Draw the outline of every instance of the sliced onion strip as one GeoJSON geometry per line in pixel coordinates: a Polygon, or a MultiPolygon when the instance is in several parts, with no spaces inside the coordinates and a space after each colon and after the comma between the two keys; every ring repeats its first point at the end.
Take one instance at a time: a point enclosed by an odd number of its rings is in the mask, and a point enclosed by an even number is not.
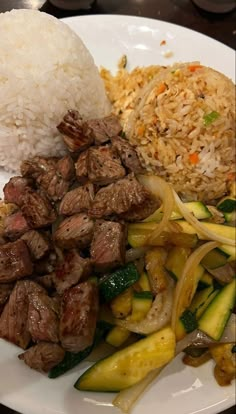
{"type": "Polygon", "coordinates": [[[113,401],[113,405],[120,409],[121,411],[125,413],[129,413],[132,408],[134,404],[137,400],[150,384],[159,374],[163,368],[163,367],[156,369],[152,371],[143,379],[139,382],[135,384],[127,389],[121,391],[116,397],[113,401]]]}
{"type": "Polygon", "coordinates": [[[162,328],[170,322],[171,318],[172,309],[173,303],[173,282],[170,280],[168,288],[164,291],[157,294],[154,300],[151,308],[146,316],[143,320],[137,322],[128,320],[122,320],[118,319],[115,321],[116,325],[123,327],[133,332],[146,335],[150,334],[157,331],[162,328]]]}
{"type": "Polygon", "coordinates": [[[139,182],[144,185],[144,187],[148,189],[158,200],[161,199],[162,203],[163,216],[161,220],[158,224],[156,228],[147,238],[147,244],[152,244],[152,241],[156,239],[159,235],[166,227],[171,216],[171,214],[174,208],[174,199],[172,190],[171,186],[167,183],[161,178],[157,176],[151,175],[152,176],[139,175],[138,178],[139,182]]]}
{"type": "Polygon", "coordinates": [[[200,330],[198,329],[185,336],[182,340],[178,341],[176,345],[176,355],[177,355],[189,346],[193,346],[197,348],[207,347],[212,345],[226,343],[236,343],[236,332],[235,328],[236,324],[236,315],[232,313],[223,333],[223,334],[219,341],[216,341],[200,330]]]}
{"type": "Polygon", "coordinates": [[[200,234],[208,240],[214,240],[224,244],[235,246],[235,240],[233,240],[223,236],[221,236],[210,230],[205,227],[199,220],[194,217],[192,213],[188,210],[175,191],[173,190],[174,199],[176,204],[176,205],[182,214],[186,221],[192,225],[200,234]]]}
{"type": "Polygon", "coordinates": [[[172,313],[172,329],[176,332],[176,325],[179,319],[182,314],[189,306],[195,293],[197,286],[198,280],[196,280],[196,275],[195,271],[198,266],[205,255],[219,245],[217,242],[207,242],[195,250],[188,258],[184,267],[182,275],[178,281],[176,287],[174,297],[174,301],[172,313]]]}

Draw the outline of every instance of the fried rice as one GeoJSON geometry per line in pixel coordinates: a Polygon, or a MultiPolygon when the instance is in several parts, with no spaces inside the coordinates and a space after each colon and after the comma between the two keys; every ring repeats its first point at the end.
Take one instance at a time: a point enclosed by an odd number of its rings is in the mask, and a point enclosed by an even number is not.
{"type": "Polygon", "coordinates": [[[190,63],[179,63],[166,68],[155,66],[135,69],[130,73],[124,68],[120,68],[116,77],[107,72],[101,72],[109,97],[113,104],[113,111],[119,116],[128,139],[136,148],[144,167],[149,171],[160,175],[173,185],[174,189],[181,195],[184,200],[200,200],[211,203],[226,194],[229,186],[235,178],[235,87],[232,81],[222,74],[210,68],[200,65],[198,61],[190,63]]]}

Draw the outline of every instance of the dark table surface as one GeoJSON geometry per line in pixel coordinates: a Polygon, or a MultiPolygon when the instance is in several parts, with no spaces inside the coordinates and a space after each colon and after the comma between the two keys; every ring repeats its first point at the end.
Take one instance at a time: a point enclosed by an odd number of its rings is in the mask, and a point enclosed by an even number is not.
{"type": "MultiPolygon", "coordinates": [[[[75,15],[94,14],[114,14],[133,15],[154,18],[170,22],[196,30],[218,40],[227,45],[235,49],[236,41],[236,11],[224,14],[216,14],[203,11],[194,5],[191,0],[141,0],[137,1],[131,0],[95,0],[93,5],[90,10],[82,11],[83,10],[69,11],[62,10],[53,6],[49,1],[41,0],[0,0],[0,12],[8,11],[14,8],[31,8],[38,9],[51,14],[59,18],[75,15]]],[[[5,407],[0,404],[0,414],[17,414],[17,413],[5,407]]],[[[232,414],[235,412],[234,408],[230,408],[221,414],[232,414]]]]}

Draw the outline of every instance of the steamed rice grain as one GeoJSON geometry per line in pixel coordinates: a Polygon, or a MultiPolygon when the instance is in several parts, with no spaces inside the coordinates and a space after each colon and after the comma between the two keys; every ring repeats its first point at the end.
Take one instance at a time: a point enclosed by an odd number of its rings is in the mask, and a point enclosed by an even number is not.
{"type": "Polygon", "coordinates": [[[56,127],[68,109],[77,109],[85,119],[102,117],[108,114],[110,110],[110,105],[106,95],[104,87],[92,57],[81,40],[66,24],[47,14],[33,10],[14,10],[10,12],[0,14],[0,165],[7,170],[17,171],[23,159],[32,157],[37,154],[45,156],[61,156],[65,150],[61,137],[56,127]]]}

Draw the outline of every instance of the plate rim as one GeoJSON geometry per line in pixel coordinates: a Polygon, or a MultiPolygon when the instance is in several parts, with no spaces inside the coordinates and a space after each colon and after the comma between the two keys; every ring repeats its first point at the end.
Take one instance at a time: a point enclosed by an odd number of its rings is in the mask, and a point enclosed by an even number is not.
{"type": "Polygon", "coordinates": [[[231,53],[235,53],[234,49],[229,46],[226,44],[218,40],[199,31],[190,28],[185,26],[180,25],[176,23],[169,22],[165,20],[162,20],[148,17],[124,14],[92,14],[88,15],[69,16],[58,19],[65,22],[72,20],[91,20],[95,19],[96,20],[101,18],[104,19],[109,19],[124,18],[132,20],[143,21],[149,21],[153,23],[157,23],[178,28],[179,29],[183,29],[184,31],[188,31],[196,35],[199,35],[213,42],[218,44],[218,46],[224,47],[228,49],[231,53]]]}
{"type": "MultiPolygon", "coordinates": [[[[114,20],[125,19],[135,21],[138,23],[143,22],[150,22],[155,25],[161,24],[159,25],[163,27],[172,27],[185,32],[191,32],[192,36],[197,36],[208,41],[213,42],[217,46],[225,49],[229,53],[235,53],[234,49],[227,45],[205,34],[181,25],[163,20],[155,19],[147,17],[130,15],[114,14],[101,14],[97,15],[93,14],[94,15],[71,16],[59,19],[65,23],[74,21],[87,20],[110,20],[114,20]]],[[[229,395],[225,401],[217,403],[217,409],[212,406],[208,406],[201,410],[202,411],[207,414],[217,414],[222,412],[222,408],[218,407],[219,406],[223,405],[223,410],[233,407],[234,403],[234,395],[229,395]]],[[[13,409],[17,409],[17,405],[13,403],[7,406],[13,409]]],[[[63,414],[67,414],[64,411],[63,414]]]]}

